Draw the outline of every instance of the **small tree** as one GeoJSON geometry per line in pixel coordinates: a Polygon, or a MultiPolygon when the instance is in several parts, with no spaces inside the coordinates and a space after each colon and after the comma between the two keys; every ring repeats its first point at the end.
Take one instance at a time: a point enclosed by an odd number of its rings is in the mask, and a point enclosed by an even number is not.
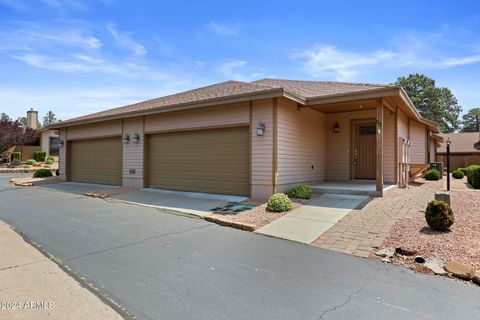
{"type": "Polygon", "coordinates": [[[0,121],[9,121],[12,119],[5,113],[1,113],[0,116],[0,121]]]}
{"type": "Polygon", "coordinates": [[[56,116],[52,111],[48,111],[48,113],[44,116],[43,123],[43,127],[44,127],[57,122],[59,121],[56,117],[56,116]]]}
{"type": "Polygon", "coordinates": [[[467,113],[462,116],[462,132],[478,132],[479,130],[478,125],[479,127],[480,117],[480,108],[471,108],[467,113]]]}
{"type": "Polygon", "coordinates": [[[0,152],[3,152],[12,147],[18,145],[31,145],[35,144],[38,140],[38,135],[36,130],[28,128],[23,127],[20,122],[16,121],[0,121],[0,152]]]}

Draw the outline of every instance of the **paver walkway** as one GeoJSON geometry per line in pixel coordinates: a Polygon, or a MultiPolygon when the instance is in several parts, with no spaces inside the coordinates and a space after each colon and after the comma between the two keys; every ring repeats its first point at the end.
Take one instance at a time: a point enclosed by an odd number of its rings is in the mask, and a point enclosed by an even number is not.
{"type": "Polygon", "coordinates": [[[422,179],[417,183],[412,183],[408,188],[402,189],[394,189],[389,191],[381,198],[375,198],[362,209],[355,209],[348,213],[344,218],[315,240],[312,244],[319,247],[354,255],[366,257],[385,240],[392,227],[398,220],[413,216],[420,211],[425,210],[428,202],[434,198],[435,191],[442,190],[442,181],[425,181],[422,179]]]}
{"type": "Polygon", "coordinates": [[[323,233],[331,228],[354,208],[358,207],[363,202],[369,198],[366,196],[331,194],[325,194],[313,200],[308,204],[297,209],[264,226],[256,231],[258,233],[309,244],[316,239],[323,233]]]}

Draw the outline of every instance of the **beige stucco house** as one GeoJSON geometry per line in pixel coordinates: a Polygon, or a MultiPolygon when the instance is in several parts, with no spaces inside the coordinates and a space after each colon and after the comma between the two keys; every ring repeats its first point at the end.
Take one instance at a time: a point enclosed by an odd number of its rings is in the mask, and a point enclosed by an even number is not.
{"type": "Polygon", "coordinates": [[[252,82],[230,81],[84,116],[54,124],[48,128],[59,130],[62,144],[60,151],[60,173],[66,180],[128,186],[242,195],[263,199],[276,192],[282,192],[299,183],[319,183],[329,180],[350,182],[367,180],[375,183],[378,196],[383,194],[384,184],[406,184],[409,175],[418,172],[434,161],[435,139],[438,125],[420,115],[403,89],[397,86],[372,84],[265,79],[252,82]]]}

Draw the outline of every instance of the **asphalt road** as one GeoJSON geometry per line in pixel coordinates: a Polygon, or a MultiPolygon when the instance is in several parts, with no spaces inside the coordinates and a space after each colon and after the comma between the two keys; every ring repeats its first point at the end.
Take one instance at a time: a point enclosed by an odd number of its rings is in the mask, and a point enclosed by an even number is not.
{"type": "Polygon", "coordinates": [[[51,253],[77,273],[96,285],[100,290],[140,319],[373,319],[478,319],[480,315],[480,288],[454,280],[416,274],[406,269],[369,260],[332,252],[305,245],[218,226],[198,219],[174,215],[164,211],[121,203],[112,203],[79,195],[32,188],[17,188],[8,185],[8,177],[0,175],[0,218],[51,253]]]}

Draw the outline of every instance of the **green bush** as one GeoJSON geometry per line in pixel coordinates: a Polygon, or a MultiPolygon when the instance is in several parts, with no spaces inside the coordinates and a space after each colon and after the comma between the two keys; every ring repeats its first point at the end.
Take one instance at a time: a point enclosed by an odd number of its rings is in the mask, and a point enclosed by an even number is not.
{"type": "Polygon", "coordinates": [[[306,185],[300,184],[302,185],[298,185],[293,188],[286,193],[290,198],[306,199],[310,199],[312,191],[310,187],[306,185]]]}
{"type": "Polygon", "coordinates": [[[46,161],[52,160],[50,161],[54,162],[55,160],[56,159],[52,156],[48,156],[46,159],[46,161]]]}
{"type": "Polygon", "coordinates": [[[14,158],[16,159],[14,159],[10,162],[10,166],[15,167],[20,166],[22,164],[20,160],[21,159],[14,158]]]}
{"type": "Polygon", "coordinates": [[[471,185],[472,185],[474,189],[480,189],[480,166],[477,167],[470,170],[471,181],[471,185]]]}
{"type": "Polygon", "coordinates": [[[459,168],[456,170],[462,171],[465,177],[466,175],[467,177],[468,171],[468,169],[466,168],[459,168]]]}
{"type": "Polygon", "coordinates": [[[466,168],[467,172],[467,179],[468,183],[472,185],[473,187],[472,175],[473,171],[480,167],[480,165],[470,165],[470,166],[466,168]]]}
{"type": "Polygon", "coordinates": [[[29,165],[32,165],[36,163],[37,163],[37,161],[33,159],[30,159],[25,162],[29,165]]]}
{"type": "Polygon", "coordinates": [[[35,151],[34,155],[34,159],[38,162],[44,162],[46,157],[46,152],[42,151],[35,151]]]}
{"type": "Polygon", "coordinates": [[[31,168],[31,165],[25,164],[27,165],[23,165],[22,168],[26,169],[31,168]]]}
{"type": "Polygon", "coordinates": [[[454,171],[453,172],[452,174],[453,178],[458,179],[463,179],[465,175],[464,176],[464,172],[458,169],[454,171]]]}
{"type": "Polygon", "coordinates": [[[21,160],[21,152],[13,152],[11,155],[10,161],[12,162],[13,160],[18,159],[20,162],[21,160]]]}
{"type": "Polygon", "coordinates": [[[46,169],[39,169],[35,171],[33,175],[34,178],[45,177],[49,177],[53,175],[50,170],[46,169]]]}
{"type": "Polygon", "coordinates": [[[46,164],[42,167],[45,168],[51,168],[51,165],[46,164]]]}
{"type": "Polygon", "coordinates": [[[435,180],[435,181],[440,179],[441,178],[441,174],[440,171],[434,168],[430,168],[432,169],[428,169],[424,174],[424,178],[427,180],[435,180]]]}
{"type": "Polygon", "coordinates": [[[278,194],[273,194],[268,200],[267,204],[267,208],[269,211],[276,212],[283,212],[292,209],[292,203],[288,196],[282,193],[276,193],[278,194]]]}
{"type": "Polygon", "coordinates": [[[433,200],[428,205],[425,212],[425,217],[428,224],[431,228],[436,230],[443,231],[447,231],[453,224],[455,220],[453,212],[450,206],[445,202],[441,201],[433,200]]]}
{"type": "Polygon", "coordinates": [[[50,159],[47,159],[45,162],[45,164],[50,165],[54,164],[54,160],[50,159]]]}

